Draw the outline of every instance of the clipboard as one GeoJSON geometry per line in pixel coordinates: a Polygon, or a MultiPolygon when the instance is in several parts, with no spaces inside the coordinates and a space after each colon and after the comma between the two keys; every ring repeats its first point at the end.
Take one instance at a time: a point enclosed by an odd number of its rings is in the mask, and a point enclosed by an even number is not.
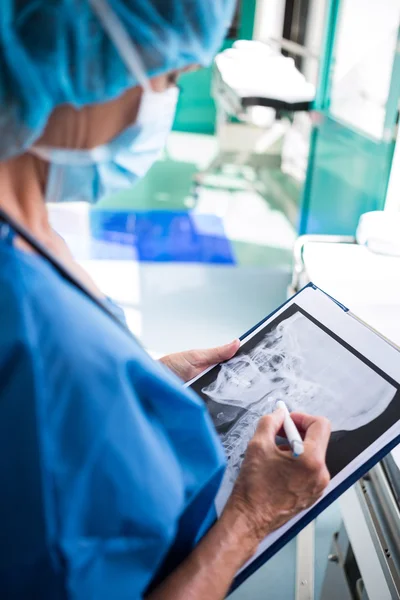
{"type": "MultiPolygon", "coordinates": [[[[337,343],[342,348],[338,355],[346,366],[360,363],[360,373],[371,373],[371,391],[382,389],[382,396],[388,404],[376,406],[369,400],[371,420],[367,423],[346,432],[346,440],[354,439],[356,430],[361,446],[363,431],[378,431],[376,423],[383,423],[382,418],[389,413],[393,423],[359,454],[355,448],[348,452],[349,463],[345,465],[346,455],[336,462],[343,465],[334,475],[325,495],[312,507],[266,538],[255,555],[238,573],[231,588],[230,594],[264,564],[341,495],[400,443],[400,349],[361,320],[346,307],[313,284],[310,283],[240,337],[241,347],[238,353],[260,363],[260,343],[268,348],[273,342],[263,340],[282,323],[280,336],[286,324],[295,316],[300,325],[306,318],[308,331],[313,331],[313,326],[326,334],[328,353],[337,343]],[[320,306],[315,312],[311,309],[315,301],[320,306]],[[358,344],[350,341],[353,336],[358,336],[358,344]],[[385,365],[382,353],[391,360],[385,365]],[[311,307],[310,311],[305,310],[305,306],[311,307]]],[[[232,385],[228,391],[224,382],[230,374],[220,377],[222,383],[218,384],[218,373],[222,372],[224,366],[218,364],[187,383],[209,403],[214,402],[223,406],[227,396],[234,395],[232,385]]],[[[233,436],[214,420],[224,442],[233,436]]],[[[217,495],[216,507],[218,515],[223,508],[224,498],[219,504],[217,495]]],[[[250,419],[249,415],[241,416],[241,406],[235,406],[239,411],[239,420],[250,419]]],[[[225,363],[230,370],[236,367],[228,365],[233,359],[225,363]]],[[[229,493],[220,491],[219,496],[229,493]]]]}

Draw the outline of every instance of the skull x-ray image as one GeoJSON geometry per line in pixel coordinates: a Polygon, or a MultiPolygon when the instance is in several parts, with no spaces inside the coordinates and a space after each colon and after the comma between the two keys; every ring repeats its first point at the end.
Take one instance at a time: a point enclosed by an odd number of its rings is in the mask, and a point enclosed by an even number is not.
{"type": "Polygon", "coordinates": [[[298,306],[294,304],[244,343],[235,357],[211,370],[193,383],[192,387],[206,402],[216,428],[225,450],[228,461],[225,483],[228,487],[232,486],[239,472],[248,443],[253,435],[260,417],[273,411],[277,400],[284,400],[290,411],[300,411],[325,416],[331,421],[332,433],[327,456],[328,467],[332,476],[338,472],[398,420],[400,406],[397,387],[384,374],[298,306]]]}

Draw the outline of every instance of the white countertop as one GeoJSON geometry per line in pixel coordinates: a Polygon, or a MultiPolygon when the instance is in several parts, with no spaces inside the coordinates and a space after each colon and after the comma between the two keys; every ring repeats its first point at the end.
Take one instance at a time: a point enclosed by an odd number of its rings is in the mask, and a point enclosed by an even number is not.
{"type": "Polygon", "coordinates": [[[319,287],[339,301],[367,323],[398,345],[400,345],[400,258],[380,255],[371,252],[366,247],[353,244],[335,244],[319,242],[305,243],[303,254],[308,278],[319,287]]]}

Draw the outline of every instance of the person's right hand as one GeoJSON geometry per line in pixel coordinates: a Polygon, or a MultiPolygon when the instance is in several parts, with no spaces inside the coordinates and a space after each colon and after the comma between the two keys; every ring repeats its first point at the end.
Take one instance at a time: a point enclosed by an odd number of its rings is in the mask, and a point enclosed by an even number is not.
{"type": "Polygon", "coordinates": [[[248,447],[242,468],[231,496],[221,516],[188,557],[148,598],[152,600],[177,600],[198,599],[222,600],[226,595],[236,573],[255,552],[260,541],[268,534],[283,524],[302,510],[313,504],[321,495],[330,478],[325,464],[325,455],[330,433],[330,425],[326,419],[299,414],[291,415],[297,426],[304,436],[304,454],[296,459],[292,458],[291,451],[276,447],[275,439],[284,422],[284,411],[280,410],[261,419],[256,432],[248,447]]]}
{"type": "Polygon", "coordinates": [[[231,513],[236,511],[241,518],[245,517],[248,524],[250,535],[254,535],[254,541],[259,542],[269,533],[278,528],[301,511],[311,506],[320,498],[330,479],[325,462],[326,451],[330,435],[330,425],[328,419],[292,412],[291,417],[304,437],[304,452],[299,458],[293,458],[289,447],[283,449],[277,446],[275,439],[282,427],[284,419],[284,411],[280,409],[260,419],[255,435],[249,443],[239,476],[224,512],[231,513]]]}

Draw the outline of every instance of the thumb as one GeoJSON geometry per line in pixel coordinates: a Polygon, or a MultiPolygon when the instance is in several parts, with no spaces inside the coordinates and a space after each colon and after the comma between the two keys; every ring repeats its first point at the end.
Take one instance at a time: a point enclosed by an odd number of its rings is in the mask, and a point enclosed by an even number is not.
{"type": "Polygon", "coordinates": [[[202,351],[206,362],[211,365],[212,364],[216,364],[227,360],[231,358],[235,355],[238,350],[240,346],[240,342],[237,338],[231,342],[225,345],[220,346],[206,350],[202,351]]]}

